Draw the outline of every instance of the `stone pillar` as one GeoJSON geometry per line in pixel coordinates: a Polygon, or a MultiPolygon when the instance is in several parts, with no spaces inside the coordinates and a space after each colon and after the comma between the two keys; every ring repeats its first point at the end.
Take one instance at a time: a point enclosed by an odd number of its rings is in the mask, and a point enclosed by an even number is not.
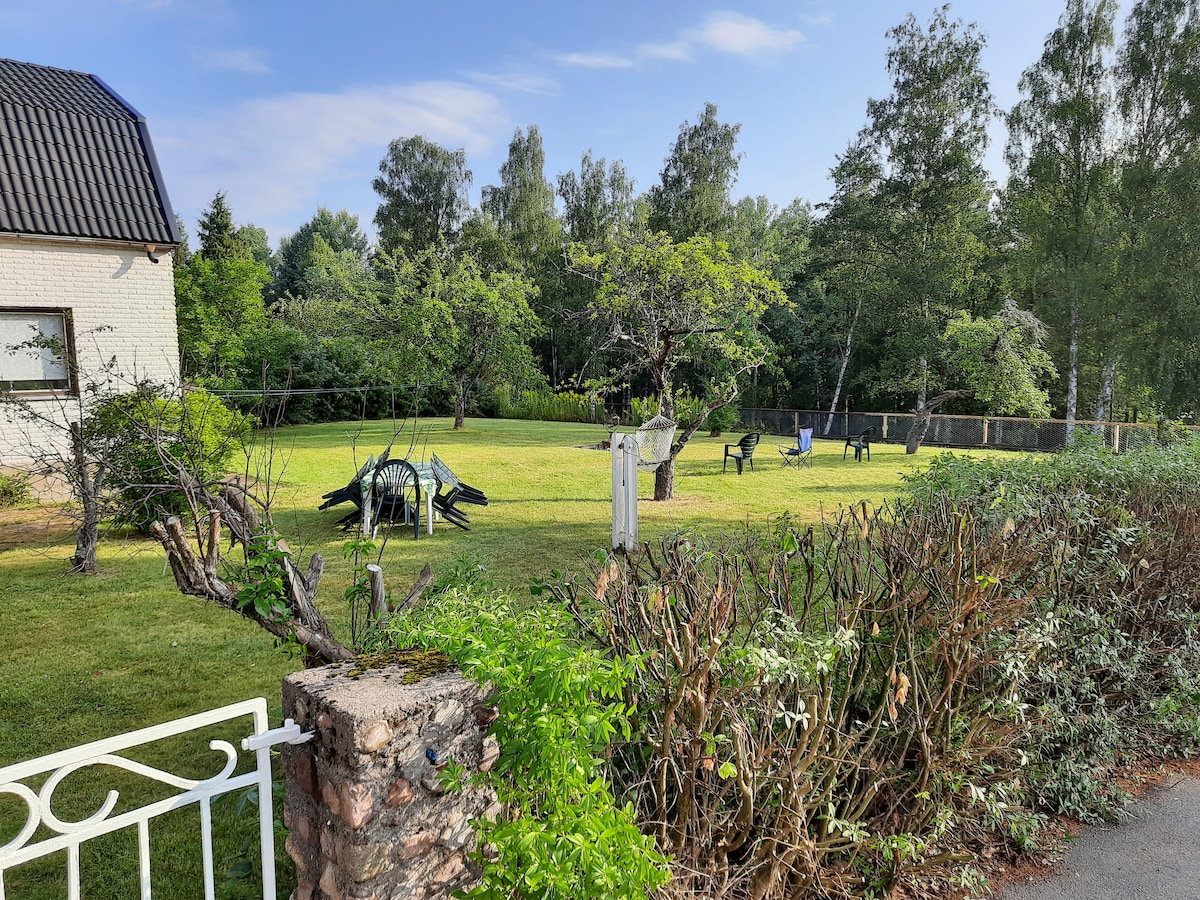
{"type": "Polygon", "coordinates": [[[480,687],[451,669],[443,656],[429,651],[394,651],[288,675],[283,684],[283,714],[316,734],[307,744],[282,746],[282,760],[285,777],[284,825],[291,830],[285,848],[297,864],[298,884],[291,900],[395,900],[444,898],[478,880],[478,869],[468,857],[478,844],[472,820],[500,812],[494,791],[487,789],[444,790],[438,775],[450,761],[464,769],[464,777],[492,768],[500,749],[487,730],[496,715],[480,687]]]}

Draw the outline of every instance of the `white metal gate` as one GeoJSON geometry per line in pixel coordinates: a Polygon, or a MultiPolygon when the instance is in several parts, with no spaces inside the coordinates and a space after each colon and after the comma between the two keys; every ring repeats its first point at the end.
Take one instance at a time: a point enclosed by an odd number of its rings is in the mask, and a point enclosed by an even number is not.
{"type": "Polygon", "coordinates": [[[0,900],[4,900],[4,872],[18,865],[57,852],[66,851],[68,900],[80,900],[80,845],[87,840],[125,828],[137,828],[140,900],[152,898],[149,828],[150,819],[195,803],[199,808],[205,899],[211,900],[215,897],[211,803],[216,796],[257,785],[261,859],[264,900],[276,898],[270,747],[282,743],[300,743],[312,738],[288,718],[282,728],[268,729],[267,700],[258,698],[98,741],[0,769],[0,794],[14,795],[27,806],[27,819],[15,837],[0,847],[0,900]],[[252,716],[252,733],[240,741],[242,750],[253,754],[253,770],[234,775],[242,756],[227,740],[210,740],[208,748],[226,755],[221,771],[203,781],[184,778],[122,756],[120,752],[245,716],[252,716]],[[77,822],[63,822],[52,811],[53,792],[68,775],[90,766],[113,766],[179,789],[180,794],[110,817],[120,794],[111,789],[97,812],[77,822]],[[41,825],[52,835],[29,843],[41,825]],[[25,783],[50,773],[37,790],[25,783]]]}

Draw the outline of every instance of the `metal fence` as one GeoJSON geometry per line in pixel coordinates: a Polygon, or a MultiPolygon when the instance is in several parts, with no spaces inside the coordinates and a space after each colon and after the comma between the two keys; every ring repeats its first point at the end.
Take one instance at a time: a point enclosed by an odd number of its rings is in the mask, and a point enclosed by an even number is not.
{"type": "MultiPolygon", "coordinates": [[[[932,446],[1040,451],[1056,451],[1066,446],[1069,436],[1068,423],[1064,420],[1003,417],[936,415],[932,417],[922,444],[932,446]]],[[[744,408],[740,410],[740,429],[793,437],[801,427],[813,427],[815,436],[841,440],[873,427],[873,440],[904,444],[915,417],[912,413],[848,412],[744,408]]],[[[1169,423],[1127,423],[1076,421],[1073,429],[1092,433],[1116,453],[1156,444],[1165,445],[1183,433],[1200,431],[1199,426],[1182,426],[1169,423]]]]}
{"type": "Polygon", "coordinates": [[[267,705],[264,698],[258,698],[73,748],[26,762],[0,768],[0,793],[14,796],[25,808],[24,822],[16,821],[17,834],[0,847],[0,900],[4,899],[4,872],[34,859],[66,851],[67,900],[79,900],[81,893],[81,843],[123,829],[136,830],[139,894],[142,900],[151,900],[154,894],[151,878],[150,821],[173,810],[193,805],[199,808],[204,898],[214,900],[215,886],[211,801],[223,794],[253,786],[257,788],[263,898],[276,898],[270,747],[282,743],[301,743],[311,738],[289,719],[282,728],[268,729],[267,705]],[[122,753],[180,735],[203,741],[203,729],[249,716],[252,720],[251,734],[241,741],[242,750],[253,754],[251,770],[236,775],[240,760],[238,750],[226,740],[212,740],[207,743],[220,770],[207,779],[189,779],[138,761],[122,753]],[[52,811],[52,799],[58,785],[68,776],[89,773],[95,785],[111,787],[116,769],[179,791],[135,809],[118,808],[119,791],[111,788],[99,809],[84,819],[63,822],[52,811]]]}

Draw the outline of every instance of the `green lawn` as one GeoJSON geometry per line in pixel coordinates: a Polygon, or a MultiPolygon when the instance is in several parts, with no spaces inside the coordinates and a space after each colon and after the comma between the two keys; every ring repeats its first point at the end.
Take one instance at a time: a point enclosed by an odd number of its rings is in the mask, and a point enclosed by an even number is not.
{"type": "MultiPolygon", "coordinates": [[[[0,664],[0,766],[254,696],[263,696],[277,710],[281,677],[296,666],[275,650],[269,637],[237,617],[177,593],[160,548],[140,539],[112,539],[102,546],[100,576],[66,575],[71,543],[0,551],[0,628],[7,645],[0,664]]],[[[500,585],[523,592],[531,577],[577,564],[583,555],[610,542],[610,455],[578,447],[607,438],[601,426],[473,419],[457,434],[446,419],[422,421],[416,459],[437,452],[465,482],[485,490],[491,502],[487,508],[468,507],[473,526],[470,534],[444,523],[418,541],[399,529],[384,547],[382,563],[390,589],[403,593],[427,561],[437,570],[468,553],[477,556],[500,585]]],[[[678,460],[675,501],[651,503],[653,475],[641,474],[639,516],[644,539],[693,524],[714,527],[757,526],[782,513],[812,521],[842,505],[862,500],[878,503],[898,492],[902,474],[928,461],[937,450],[906,457],[901,446],[873,444],[871,462],[843,461],[841,441],[816,441],[812,469],[784,468],[769,436],[757,447],[755,471],[721,473],[723,445],[742,436],[738,431],[720,438],[695,437],[678,460]]],[[[276,524],[296,549],[324,554],[328,562],[320,597],[331,620],[341,628],[347,619],[343,598],[351,565],[342,559],[343,534],[332,525],[348,507],[318,512],[321,493],[345,484],[356,470],[352,442],[357,433],[358,461],[386,446],[393,434],[389,423],[346,423],[283,429],[277,435],[277,449],[287,458],[274,501],[276,524]]],[[[194,861],[173,837],[181,826],[166,826],[156,845],[180,874],[177,892],[164,886],[155,896],[195,896],[194,861]]],[[[8,898],[62,896],[51,887],[61,878],[49,864],[30,874],[11,873],[5,880],[8,898]]],[[[14,834],[22,817],[16,802],[0,794],[0,845],[14,834]]],[[[118,877],[105,875],[87,896],[117,898],[137,893],[118,877]]],[[[210,755],[180,752],[175,759],[202,772],[210,755]]],[[[109,848],[96,859],[124,858],[121,851],[109,848]]],[[[225,844],[239,842],[235,827],[225,844]]],[[[405,452],[409,433],[396,442],[405,452]]]]}

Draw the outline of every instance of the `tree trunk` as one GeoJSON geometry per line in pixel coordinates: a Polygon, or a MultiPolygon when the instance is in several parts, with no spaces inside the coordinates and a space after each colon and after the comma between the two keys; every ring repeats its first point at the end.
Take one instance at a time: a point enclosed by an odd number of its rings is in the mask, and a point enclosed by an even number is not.
{"type": "Polygon", "coordinates": [[[916,453],[923,441],[929,425],[933,411],[939,403],[927,404],[927,397],[926,382],[924,376],[928,365],[923,357],[921,363],[923,375],[920,388],[917,393],[914,411],[915,417],[906,440],[906,454],[911,455],[916,453]]]}
{"type": "Polygon", "coordinates": [[[95,574],[98,570],[97,556],[99,519],[95,503],[89,503],[85,501],[83,519],[76,531],[76,545],[75,552],[70,561],[73,571],[84,574],[95,574]]]}
{"type": "Polygon", "coordinates": [[[823,434],[828,435],[831,431],[845,376],[851,356],[853,334],[861,311],[863,301],[860,296],[847,333],[845,345],[843,349],[839,373],[830,407],[830,411],[823,434]]]}
{"type": "Polygon", "coordinates": [[[1098,422],[1108,421],[1109,417],[1114,389],[1117,360],[1115,355],[1107,360],[1102,370],[1101,384],[1097,399],[1094,418],[1098,422]]]}
{"type": "Polygon", "coordinates": [[[465,391],[456,392],[454,408],[454,421],[453,430],[464,430],[465,426],[465,391]]]}
{"type": "Polygon", "coordinates": [[[76,548],[71,560],[72,569],[78,573],[93,574],[98,571],[97,555],[100,514],[99,493],[104,475],[102,465],[94,475],[88,465],[80,423],[74,422],[69,425],[71,441],[72,463],[75,469],[75,479],[83,509],[83,516],[76,532],[76,548]]]}
{"type": "Polygon", "coordinates": [[[946,402],[956,399],[969,399],[975,396],[975,390],[946,390],[925,403],[924,391],[919,395],[917,407],[913,411],[915,415],[914,421],[906,440],[906,454],[915,454],[923,441],[934,411],[946,402]]]}
{"type": "Polygon", "coordinates": [[[675,457],[673,455],[655,469],[655,483],[653,499],[656,501],[673,499],[675,480],[675,457]]]}
{"type": "Polygon", "coordinates": [[[1077,413],[1078,389],[1079,316],[1079,304],[1077,298],[1072,298],[1070,317],[1068,370],[1068,378],[1066,400],[1066,440],[1069,444],[1073,434],[1077,413]]]}

